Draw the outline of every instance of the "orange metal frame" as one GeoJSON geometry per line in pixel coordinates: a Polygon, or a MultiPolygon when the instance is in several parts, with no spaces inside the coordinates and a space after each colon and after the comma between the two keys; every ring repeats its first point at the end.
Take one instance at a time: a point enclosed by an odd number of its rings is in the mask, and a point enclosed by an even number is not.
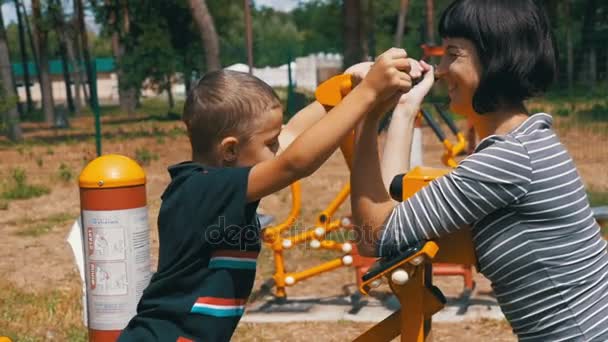
{"type": "MultiPolygon", "coordinates": [[[[466,265],[474,265],[476,261],[470,231],[460,231],[443,238],[426,242],[420,251],[401,260],[397,263],[361,284],[360,291],[364,294],[369,293],[373,288],[377,287],[386,279],[392,291],[397,297],[400,303],[400,309],[356,338],[355,342],[390,341],[400,335],[402,342],[423,342],[430,336],[431,316],[443,308],[445,300],[439,289],[432,285],[432,278],[427,276],[431,273],[435,262],[442,262],[455,263],[466,265]]],[[[425,186],[432,180],[445,174],[447,170],[417,167],[403,177],[403,199],[408,198],[425,186]]]]}

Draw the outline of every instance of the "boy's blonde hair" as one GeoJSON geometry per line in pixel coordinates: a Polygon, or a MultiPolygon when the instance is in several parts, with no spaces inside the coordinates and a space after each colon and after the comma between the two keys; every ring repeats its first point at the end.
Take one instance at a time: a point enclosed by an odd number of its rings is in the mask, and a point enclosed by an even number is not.
{"type": "Polygon", "coordinates": [[[236,136],[242,143],[246,143],[255,132],[256,124],[263,115],[270,110],[281,107],[281,102],[272,88],[260,79],[246,73],[224,70],[218,70],[206,74],[195,83],[189,92],[184,107],[183,120],[186,124],[194,156],[206,158],[213,158],[213,149],[215,145],[227,136],[236,136]]]}

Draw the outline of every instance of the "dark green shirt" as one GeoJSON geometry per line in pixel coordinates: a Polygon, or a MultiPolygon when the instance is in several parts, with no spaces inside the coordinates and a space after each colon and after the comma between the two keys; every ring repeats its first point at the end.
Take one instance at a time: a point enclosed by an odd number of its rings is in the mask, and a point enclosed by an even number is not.
{"type": "Polygon", "coordinates": [[[137,314],[123,331],[118,341],[229,341],[242,315],[254,282],[257,256],[260,250],[259,225],[256,214],[258,202],[247,203],[246,196],[249,168],[209,168],[193,162],[186,162],[169,167],[172,180],[163,195],[158,221],[160,247],[158,269],[142,296],[137,309],[137,314]]]}

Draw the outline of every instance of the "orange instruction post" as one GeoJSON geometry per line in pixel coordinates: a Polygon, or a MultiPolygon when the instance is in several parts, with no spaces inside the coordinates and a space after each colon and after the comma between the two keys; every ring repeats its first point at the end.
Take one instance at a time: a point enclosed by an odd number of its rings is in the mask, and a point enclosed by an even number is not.
{"type": "Polygon", "coordinates": [[[145,184],[146,180],[144,170],[134,161],[122,155],[104,155],[90,162],[80,174],[79,180],[84,250],[84,265],[86,282],[89,341],[102,342],[116,341],[121,331],[135,314],[137,304],[151,277],[150,262],[150,246],[145,184]]]}

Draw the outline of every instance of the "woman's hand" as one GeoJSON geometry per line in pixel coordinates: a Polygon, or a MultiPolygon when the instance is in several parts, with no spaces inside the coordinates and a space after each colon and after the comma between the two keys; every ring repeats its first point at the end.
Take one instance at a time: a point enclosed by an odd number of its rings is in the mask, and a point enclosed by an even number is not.
{"type": "Polygon", "coordinates": [[[412,67],[411,75],[412,73],[412,78],[417,78],[413,74],[415,69],[420,68],[420,72],[423,77],[419,82],[412,87],[410,91],[401,95],[398,101],[398,105],[404,105],[410,108],[415,108],[417,114],[417,110],[432,87],[434,83],[434,68],[430,65],[423,61],[415,64],[411,63],[412,67]],[[416,65],[416,68],[413,66],[416,65]]]}

